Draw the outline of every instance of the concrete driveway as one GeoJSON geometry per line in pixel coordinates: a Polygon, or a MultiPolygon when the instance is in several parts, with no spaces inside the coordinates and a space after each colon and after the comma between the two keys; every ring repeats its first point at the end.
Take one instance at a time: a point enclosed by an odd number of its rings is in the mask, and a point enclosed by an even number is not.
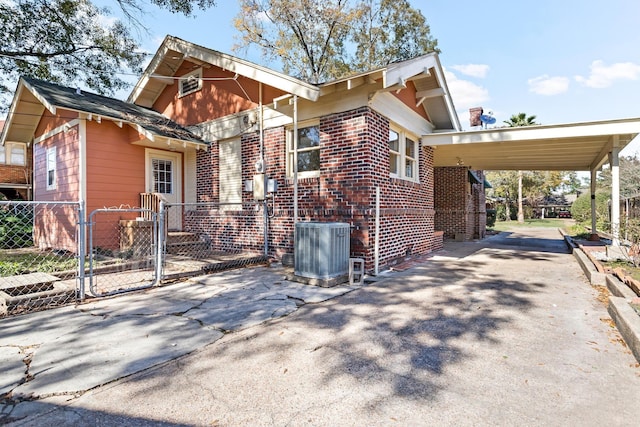
{"type": "MultiPolygon", "coordinates": [[[[640,367],[622,343],[608,316],[599,291],[588,284],[573,256],[567,253],[557,230],[532,228],[493,237],[480,242],[451,245],[425,262],[329,300],[304,305],[292,314],[229,334],[189,354],[77,395],[56,395],[35,401],[6,402],[2,414],[15,425],[354,425],[527,425],[636,426],[640,419],[640,367]]],[[[204,332],[185,328],[181,338],[187,341],[204,332]]]]}

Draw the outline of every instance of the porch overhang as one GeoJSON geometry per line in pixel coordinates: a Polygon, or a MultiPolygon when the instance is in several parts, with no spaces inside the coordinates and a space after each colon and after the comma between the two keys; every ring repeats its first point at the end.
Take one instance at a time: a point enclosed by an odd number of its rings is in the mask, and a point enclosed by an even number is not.
{"type": "Polygon", "coordinates": [[[621,150],[640,133],[640,118],[553,125],[502,128],[472,131],[437,133],[422,135],[422,144],[434,147],[434,167],[463,165],[480,170],[554,170],[587,171],[599,170],[609,159],[609,155],[614,149],[621,150]]]}

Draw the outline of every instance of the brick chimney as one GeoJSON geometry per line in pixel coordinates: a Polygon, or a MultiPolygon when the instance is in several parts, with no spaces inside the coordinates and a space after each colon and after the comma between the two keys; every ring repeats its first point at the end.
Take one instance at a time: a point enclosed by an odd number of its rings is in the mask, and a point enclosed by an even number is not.
{"type": "Polygon", "coordinates": [[[473,127],[478,126],[482,126],[482,121],[481,123],[480,117],[483,113],[483,109],[484,108],[480,107],[469,108],[470,118],[470,126],[473,127]]]}

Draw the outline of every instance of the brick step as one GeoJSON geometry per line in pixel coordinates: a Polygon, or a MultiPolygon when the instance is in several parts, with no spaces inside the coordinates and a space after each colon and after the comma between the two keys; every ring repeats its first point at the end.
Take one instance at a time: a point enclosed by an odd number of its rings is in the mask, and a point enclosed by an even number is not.
{"type": "Polygon", "coordinates": [[[200,238],[197,234],[188,232],[168,232],[166,239],[167,244],[181,243],[188,242],[201,242],[200,238]]]}
{"type": "Polygon", "coordinates": [[[181,242],[167,243],[166,247],[167,249],[167,253],[176,255],[179,254],[192,254],[207,251],[209,246],[206,242],[201,241],[189,241],[181,242]]]}

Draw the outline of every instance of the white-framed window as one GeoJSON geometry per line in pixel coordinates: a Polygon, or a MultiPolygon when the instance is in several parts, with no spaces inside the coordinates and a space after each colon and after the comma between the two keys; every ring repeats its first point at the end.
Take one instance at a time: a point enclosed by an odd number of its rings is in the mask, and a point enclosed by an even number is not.
{"type": "Polygon", "coordinates": [[[56,189],[57,185],[57,162],[56,147],[51,147],[46,150],[46,178],[47,184],[46,186],[47,190],[51,190],[56,189]]]}
{"type": "Polygon", "coordinates": [[[200,68],[182,76],[179,81],[179,97],[180,97],[199,91],[202,87],[202,69],[200,68]]]}
{"type": "MultiPolygon", "coordinates": [[[[304,124],[298,128],[298,144],[297,155],[298,177],[303,178],[319,176],[320,166],[320,137],[319,122],[314,123],[308,123],[304,124]]],[[[294,134],[293,129],[289,129],[287,133],[287,168],[288,176],[293,176],[294,164],[294,134]]]]}
{"type": "Polygon", "coordinates": [[[26,144],[13,142],[6,142],[4,146],[0,146],[0,164],[23,166],[27,165],[26,164],[26,144]]]}
{"type": "Polygon", "coordinates": [[[419,180],[418,168],[419,144],[418,146],[417,138],[399,129],[392,127],[389,131],[389,151],[390,173],[392,177],[415,181],[419,180]]]}

